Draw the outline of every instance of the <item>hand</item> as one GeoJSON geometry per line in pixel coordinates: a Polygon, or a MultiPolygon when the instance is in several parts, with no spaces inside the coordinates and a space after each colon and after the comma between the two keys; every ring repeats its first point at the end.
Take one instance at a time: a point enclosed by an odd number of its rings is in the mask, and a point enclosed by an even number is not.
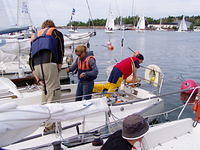
{"type": "Polygon", "coordinates": [[[38,85],[40,85],[44,86],[44,81],[40,80],[37,81],[38,85]]]}
{"type": "Polygon", "coordinates": [[[34,76],[37,83],[38,83],[39,79],[40,80],[38,76],[36,75],[35,71],[32,71],[33,76],[34,76]]]}
{"type": "Polygon", "coordinates": [[[83,78],[87,75],[85,73],[81,73],[79,77],[82,78],[83,78]]]}
{"type": "Polygon", "coordinates": [[[70,70],[69,68],[66,68],[66,71],[67,73],[71,71],[70,70]]]}
{"type": "Polygon", "coordinates": [[[57,64],[58,71],[61,71],[62,64],[57,64]]]}

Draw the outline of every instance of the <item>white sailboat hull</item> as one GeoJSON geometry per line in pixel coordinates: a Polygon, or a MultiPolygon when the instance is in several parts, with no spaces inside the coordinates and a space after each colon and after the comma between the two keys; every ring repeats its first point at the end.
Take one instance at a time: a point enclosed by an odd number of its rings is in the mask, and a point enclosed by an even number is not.
{"type": "MultiPolygon", "coordinates": [[[[144,137],[141,145],[142,149],[149,150],[195,150],[199,150],[200,144],[199,140],[200,132],[200,128],[199,123],[195,128],[191,125],[193,124],[193,120],[191,118],[187,118],[185,119],[179,120],[161,124],[150,127],[150,128],[148,132],[144,137]]],[[[101,148],[101,146],[92,146],[92,144],[87,144],[85,145],[69,149],[72,150],[78,150],[82,148],[82,150],[86,150],[88,149],[93,150],[97,150],[101,148]]],[[[105,138],[104,142],[107,140],[105,138]]]]}
{"type": "Polygon", "coordinates": [[[105,29],[105,32],[108,33],[114,33],[116,31],[112,30],[109,30],[105,29]]]}
{"type": "MultiPolygon", "coordinates": [[[[149,99],[150,96],[151,97],[155,95],[153,94],[140,88],[136,88],[124,87],[125,92],[128,93],[133,96],[131,99],[132,100],[136,99],[137,100],[135,103],[116,106],[110,106],[110,110],[112,115],[109,117],[110,122],[114,122],[116,118],[112,116],[116,116],[118,119],[122,119],[128,115],[135,113],[139,113],[143,115],[149,115],[162,112],[164,108],[164,104],[162,99],[158,98],[149,99]],[[143,98],[148,98],[148,100],[142,101],[143,98]],[[134,92],[136,94],[133,94],[133,90],[134,92]],[[140,99],[142,100],[141,101],[137,101],[139,100],[140,99]]],[[[2,99],[1,99],[0,103],[4,104],[10,102],[15,102],[20,106],[26,106],[38,104],[40,103],[41,90],[36,90],[31,92],[30,93],[28,89],[26,92],[21,92],[24,90],[17,91],[16,87],[15,86],[11,84],[6,86],[1,83],[2,84],[4,88],[1,90],[0,88],[0,94],[2,90],[3,91],[5,92],[7,88],[8,90],[15,94],[13,95],[18,95],[19,98],[13,99],[6,98],[2,99]]],[[[105,117],[105,112],[98,112],[98,113],[86,115],[85,117],[81,117],[68,120],[64,121],[62,124],[64,126],[68,126],[80,122],[84,124],[80,125],[80,131],[85,132],[103,125],[105,125],[106,115],[105,117]]],[[[15,147],[15,149],[19,149],[28,148],[41,145],[50,143],[54,141],[59,140],[53,135],[48,135],[40,138],[13,145],[7,147],[5,148],[12,149],[15,147]]],[[[64,100],[63,102],[67,102],[74,101],[75,97],[71,98],[75,93],[77,85],[73,84],[71,85],[66,85],[62,87],[63,91],[62,93],[62,97],[61,101],[64,100]]],[[[62,132],[62,137],[67,138],[73,136],[77,134],[75,129],[74,128],[70,128],[65,131],[62,132]]],[[[41,133],[44,128],[45,127],[41,127],[34,133],[31,135],[37,135],[35,134],[41,133]]],[[[125,97],[121,97],[126,101],[130,100],[129,99],[125,99],[125,97]]],[[[7,79],[6,82],[8,82],[7,79]]]]}
{"type": "MultiPolygon", "coordinates": [[[[110,109],[113,115],[120,119],[134,113],[138,113],[144,116],[147,114],[150,115],[156,113],[162,112],[164,106],[163,102],[156,103],[156,106],[155,104],[156,100],[154,100],[147,104],[148,103],[143,102],[135,104],[131,104],[126,106],[118,106],[117,107],[113,106],[112,105],[110,109]],[[123,107],[125,111],[121,111],[123,107]]],[[[105,112],[99,112],[94,114],[88,115],[84,117],[77,118],[63,122],[62,124],[63,126],[67,126],[84,121],[84,125],[80,125],[80,131],[88,131],[97,127],[99,127],[105,125],[105,119],[106,121],[105,112]]],[[[55,135],[47,135],[49,136],[44,136],[38,139],[36,139],[24,142],[6,147],[4,148],[13,149],[11,148],[24,149],[42,145],[51,143],[58,140],[55,135]]],[[[77,134],[76,130],[73,128],[65,131],[62,131],[62,137],[67,138],[73,136],[77,134]]],[[[44,127],[41,127],[34,133],[31,135],[36,135],[42,132],[43,128],[44,127]]],[[[109,117],[110,121],[111,122],[116,121],[111,117],[109,117]]],[[[83,146],[75,148],[73,148],[79,150],[83,146]]],[[[87,149],[82,149],[85,150],[87,149]]]]}

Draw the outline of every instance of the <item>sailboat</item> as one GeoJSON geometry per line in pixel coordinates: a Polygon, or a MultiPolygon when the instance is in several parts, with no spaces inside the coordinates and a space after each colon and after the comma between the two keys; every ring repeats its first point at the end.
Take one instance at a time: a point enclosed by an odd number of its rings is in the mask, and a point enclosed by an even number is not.
{"type": "MultiPolygon", "coordinates": [[[[20,36],[20,35],[19,31],[28,30],[31,25],[32,25],[32,21],[30,17],[28,5],[28,1],[26,0],[18,0],[17,3],[17,16],[11,13],[13,12],[7,10],[9,9],[7,5],[8,3],[8,1],[3,0],[1,4],[1,10],[0,8],[1,14],[2,22],[0,22],[0,34],[4,34],[17,32],[13,35],[6,35],[5,38],[16,38],[20,36]],[[16,18],[13,18],[13,16],[16,16],[16,18]],[[16,20],[18,21],[13,21],[16,20]]],[[[1,35],[1,39],[3,36],[5,35],[1,35]]]]}
{"type": "Polygon", "coordinates": [[[107,20],[106,22],[105,31],[107,33],[113,33],[115,29],[114,21],[114,17],[113,19],[111,15],[107,20]]]}
{"type": "Polygon", "coordinates": [[[155,30],[160,31],[164,31],[164,29],[162,27],[162,19],[160,19],[160,23],[158,28],[155,30]]]}
{"type": "MultiPolygon", "coordinates": [[[[30,51],[30,41],[29,37],[21,39],[17,38],[22,34],[20,33],[19,33],[15,35],[14,36],[9,34],[3,35],[0,38],[0,73],[4,75],[8,75],[7,74],[11,75],[19,74],[19,72],[23,72],[28,73],[31,71],[29,66],[27,62],[28,62],[28,55],[30,51]],[[9,59],[5,59],[3,58],[8,58],[9,55],[9,59]]],[[[5,23],[2,23],[2,27],[6,28],[6,24],[7,26],[8,27],[12,27],[12,32],[19,31],[18,28],[27,27],[25,26],[29,27],[32,25],[32,21],[30,16],[28,4],[28,0],[18,0],[17,7],[17,22],[13,23],[10,23],[9,18],[10,20],[9,15],[10,16],[14,17],[10,14],[9,13],[8,8],[4,7],[8,2],[9,1],[3,1],[2,5],[0,7],[4,9],[0,9],[0,16],[4,17],[2,15],[6,16],[5,23]],[[17,26],[10,26],[13,24],[17,24],[17,26]],[[18,30],[13,30],[16,28],[18,30]]],[[[83,44],[88,43],[91,37],[95,35],[93,32],[86,32],[84,33],[65,34],[64,37],[64,47],[66,48],[72,45],[83,44]]],[[[9,28],[9,31],[7,28],[6,33],[10,33],[11,29],[9,28]]],[[[0,26],[1,28],[1,23],[0,26]]],[[[0,32],[1,34],[1,29],[0,32]]],[[[5,34],[5,29],[4,32],[5,34]]]]}
{"type": "Polygon", "coordinates": [[[6,24],[2,24],[2,28],[0,32],[2,34],[0,38],[0,58],[1,64],[0,62],[1,73],[5,73],[5,72],[9,73],[13,72],[17,73],[22,72],[18,70],[30,71],[30,69],[27,63],[27,58],[23,57],[25,60],[20,56],[23,56],[29,53],[30,46],[30,42],[29,38],[32,33],[31,30],[28,31],[32,25],[32,21],[30,17],[29,9],[28,4],[28,0],[18,0],[17,3],[17,17],[16,15],[12,15],[12,12],[6,7],[8,3],[8,1],[2,1],[2,6],[0,7],[4,7],[4,9],[0,11],[5,15],[4,18],[6,24]],[[9,56],[9,59],[4,59],[4,58],[9,56]],[[25,33],[21,31],[26,30],[25,33]],[[17,21],[12,21],[15,20],[17,21]]]}
{"type": "MultiPolygon", "coordinates": [[[[90,136],[96,133],[101,135],[101,132],[112,132],[115,126],[109,127],[109,125],[114,125],[120,126],[120,121],[129,114],[138,113],[144,116],[145,114],[151,115],[162,112],[164,108],[164,104],[162,99],[156,96],[156,94],[142,88],[124,85],[124,84],[120,87],[118,95],[113,95],[109,100],[106,98],[98,94],[92,94],[92,99],[90,100],[78,102],[73,102],[75,97],[73,97],[75,93],[77,85],[71,84],[62,86],[62,97],[60,101],[61,103],[48,104],[44,105],[38,105],[40,102],[41,90],[35,89],[29,89],[33,92],[27,91],[22,92],[6,78],[0,78],[0,82],[2,86],[0,89],[2,99],[0,99],[0,105],[1,103],[0,111],[1,121],[0,133],[2,133],[0,137],[0,147],[7,146],[5,149],[25,149],[47,145],[51,146],[51,143],[61,139],[51,134],[40,136],[44,127],[40,126],[42,122],[47,121],[53,122],[58,121],[63,121],[62,123],[63,127],[61,135],[63,142],[70,144],[76,143],[74,146],[80,145],[83,146],[83,144],[87,143],[91,140],[90,136]],[[21,140],[21,142],[10,145],[12,143],[21,140]],[[14,95],[18,98],[11,99],[8,97],[14,97],[14,95]],[[5,97],[6,92],[10,94],[5,97]],[[12,127],[8,125],[12,123],[12,127]]],[[[158,91],[160,90],[163,82],[163,76],[160,68],[151,66],[146,67],[144,81],[152,85],[156,85],[158,91]],[[150,71],[156,71],[154,82],[147,82],[151,78],[150,71]],[[151,70],[156,68],[159,70],[151,70]]],[[[149,117],[150,121],[155,118],[149,117]]],[[[83,148],[77,147],[77,149],[82,149],[83,148]]],[[[45,150],[48,147],[44,146],[45,150]]]]}
{"type": "Polygon", "coordinates": [[[179,26],[178,32],[183,32],[187,31],[187,26],[185,20],[185,16],[183,16],[182,20],[179,26]]]}
{"type": "Polygon", "coordinates": [[[140,17],[136,27],[136,31],[141,32],[145,32],[145,19],[143,15],[142,17],[140,17]]]}
{"type": "Polygon", "coordinates": [[[73,33],[77,33],[78,32],[76,28],[74,28],[76,27],[71,25],[69,30],[67,31],[73,33]]]}
{"type": "Polygon", "coordinates": [[[73,21],[73,17],[75,14],[75,7],[74,9],[73,7],[72,12],[70,19],[70,25],[71,23],[70,28],[68,31],[72,33],[74,33],[78,32],[75,26],[72,25],[73,21]]]}
{"type": "Polygon", "coordinates": [[[115,29],[115,26],[114,19],[115,21],[113,13],[111,9],[111,4],[110,2],[109,8],[108,19],[107,17],[105,28],[105,32],[108,33],[113,33],[115,29]]]}

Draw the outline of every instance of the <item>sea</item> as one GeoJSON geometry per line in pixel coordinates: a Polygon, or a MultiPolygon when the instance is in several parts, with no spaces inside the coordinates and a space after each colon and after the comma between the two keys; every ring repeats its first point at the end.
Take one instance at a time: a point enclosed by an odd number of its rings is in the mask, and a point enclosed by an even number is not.
{"type": "MultiPolygon", "coordinates": [[[[190,79],[194,80],[200,84],[200,32],[183,32],[161,31],[147,31],[143,33],[130,30],[122,31],[118,30],[113,33],[106,33],[101,29],[97,29],[96,32],[97,33],[95,37],[91,38],[90,43],[90,50],[93,51],[97,61],[97,65],[99,70],[97,81],[103,81],[107,79],[106,68],[111,65],[123,59],[132,55],[132,52],[128,49],[130,48],[135,51],[140,51],[144,55],[144,59],[143,66],[147,66],[152,64],[156,65],[160,67],[164,76],[164,80],[162,88],[161,95],[177,91],[178,92],[179,93],[163,97],[165,105],[165,111],[173,109],[184,104],[180,99],[180,94],[178,91],[180,90],[180,84],[185,80],[190,79]],[[106,46],[107,42],[111,42],[114,47],[112,51],[108,50],[106,46]]],[[[176,119],[180,112],[180,108],[178,110],[165,116],[166,119],[176,119]]],[[[194,116],[190,106],[188,106],[184,112],[182,118],[194,116]]],[[[147,83],[143,82],[142,81],[141,88],[145,87],[147,83]]],[[[78,31],[81,32],[85,32],[90,30],[84,29],[78,31]]],[[[63,29],[63,33],[67,33],[67,31],[63,29]]],[[[152,93],[154,89],[156,88],[152,88],[152,93]]]]}

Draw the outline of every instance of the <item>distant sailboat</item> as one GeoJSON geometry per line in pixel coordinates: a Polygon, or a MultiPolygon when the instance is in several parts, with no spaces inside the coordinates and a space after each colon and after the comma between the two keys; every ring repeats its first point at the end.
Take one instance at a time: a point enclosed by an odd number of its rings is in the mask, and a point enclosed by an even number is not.
{"type": "Polygon", "coordinates": [[[111,4],[110,2],[109,8],[109,12],[108,17],[106,22],[105,31],[106,33],[110,33],[114,32],[115,29],[114,18],[111,8],[111,4]]]}
{"type": "Polygon", "coordinates": [[[145,19],[143,15],[142,18],[141,16],[136,27],[136,31],[143,32],[145,31],[145,19]]]}
{"type": "Polygon", "coordinates": [[[160,19],[160,23],[157,29],[155,30],[160,31],[165,31],[162,27],[162,19],[160,19]]]}
{"type": "MultiPolygon", "coordinates": [[[[0,24],[0,34],[4,34],[17,32],[30,29],[31,25],[32,27],[32,22],[29,11],[28,5],[28,1],[26,0],[18,0],[17,3],[17,21],[15,21],[14,14],[12,14],[12,11],[9,11],[8,2],[4,0],[5,1],[2,1],[0,10],[1,18],[2,18],[0,24]]],[[[18,35],[19,37],[21,33],[14,33],[16,34],[11,36],[5,35],[1,36],[2,39],[2,37],[9,38],[18,38],[18,35]]]]}
{"type": "Polygon", "coordinates": [[[70,28],[68,31],[72,33],[74,33],[78,32],[76,27],[72,25],[73,21],[73,17],[75,14],[75,7],[74,9],[73,7],[72,12],[70,20],[70,25],[71,23],[70,28]]]}
{"type": "Polygon", "coordinates": [[[71,25],[69,30],[67,31],[73,33],[77,33],[78,32],[76,28],[76,27],[71,25]]]}
{"type": "Polygon", "coordinates": [[[178,32],[183,32],[187,31],[187,26],[185,21],[185,17],[183,15],[183,18],[179,26],[178,32]]]}

